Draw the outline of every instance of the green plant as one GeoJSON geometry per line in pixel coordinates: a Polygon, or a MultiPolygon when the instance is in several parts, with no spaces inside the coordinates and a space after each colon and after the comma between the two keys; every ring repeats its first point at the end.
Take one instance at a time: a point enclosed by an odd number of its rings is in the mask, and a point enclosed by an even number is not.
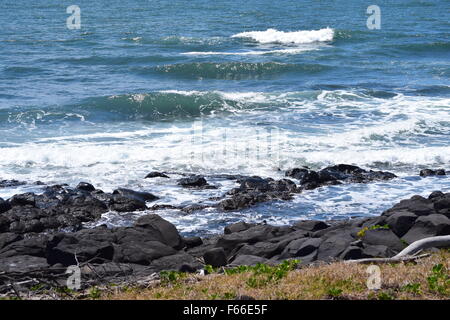
{"type": "Polygon", "coordinates": [[[182,272],[172,271],[161,271],[160,274],[160,278],[161,282],[166,284],[169,283],[174,283],[186,276],[186,274],[182,272]]]}
{"type": "Polygon", "coordinates": [[[247,280],[246,284],[252,288],[257,288],[262,287],[270,283],[276,282],[285,277],[288,273],[290,271],[295,269],[299,263],[299,260],[286,260],[280,264],[276,266],[267,266],[269,265],[259,263],[252,267],[249,267],[249,270],[254,274],[247,280]]]}
{"type": "Polygon", "coordinates": [[[343,290],[339,288],[335,287],[331,287],[333,288],[329,288],[327,292],[329,297],[333,298],[337,298],[342,295],[343,290]]]}
{"type": "Polygon", "coordinates": [[[96,299],[100,298],[101,294],[101,290],[100,289],[96,287],[92,287],[89,291],[88,295],[90,299],[96,299]]]}
{"type": "Polygon", "coordinates": [[[360,230],[357,234],[358,237],[360,238],[364,237],[365,233],[370,230],[385,229],[389,229],[389,225],[387,224],[383,225],[374,225],[369,227],[365,227],[360,230]]]}
{"type": "Polygon", "coordinates": [[[409,292],[418,295],[422,293],[421,288],[421,284],[419,283],[411,283],[407,284],[401,288],[402,291],[409,292]]]}
{"type": "Polygon", "coordinates": [[[450,278],[444,265],[442,264],[438,264],[434,265],[431,271],[431,275],[427,277],[427,279],[428,285],[430,290],[441,294],[443,295],[447,295],[449,293],[450,289],[450,278]]]}
{"type": "Polygon", "coordinates": [[[393,295],[387,292],[380,292],[377,296],[378,300],[393,300],[396,298],[393,295]]]}

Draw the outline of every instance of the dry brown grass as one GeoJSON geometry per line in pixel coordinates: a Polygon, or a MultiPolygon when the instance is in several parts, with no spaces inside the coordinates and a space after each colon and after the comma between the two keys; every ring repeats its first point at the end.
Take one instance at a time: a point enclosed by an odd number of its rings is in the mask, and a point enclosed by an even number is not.
{"type": "Polygon", "coordinates": [[[380,291],[369,290],[366,285],[369,274],[366,272],[368,265],[356,264],[347,264],[340,262],[307,267],[289,272],[285,277],[277,281],[272,281],[259,287],[251,287],[247,282],[254,274],[250,272],[229,275],[219,274],[212,274],[207,276],[189,275],[173,282],[155,284],[153,287],[144,289],[132,288],[103,292],[101,299],[141,300],[164,299],[194,299],[198,300],[211,299],[234,299],[239,296],[250,296],[256,299],[299,299],[303,300],[316,299],[380,299],[384,298],[401,299],[450,299],[450,280],[441,281],[441,293],[431,289],[427,279],[432,273],[433,265],[444,264],[444,274],[448,277],[450,250],[442,250],[415,263],[380,264],[382,285],[380,291]],[[404,288],[409,285],[409,290],[404,288]]]}

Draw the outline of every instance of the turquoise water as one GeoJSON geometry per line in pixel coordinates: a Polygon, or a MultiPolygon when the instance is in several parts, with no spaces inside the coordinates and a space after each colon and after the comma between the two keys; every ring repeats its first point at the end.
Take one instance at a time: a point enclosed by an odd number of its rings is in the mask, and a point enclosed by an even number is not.
{"type": "MultiPolygon", "coordinates": [[[[280,177],[284,169],[304,165],[316,168],[335,163],[350,163],[369,168],[389,170],[401,177],[392,182],[367,186],[343,186],[301,194],[292,202],[266,204],[242,212],[227,214],[209,211],[186,216],[174,211],[160,212],[186,232],[213,232],[227,222],[243,219],[282,223],[304,217],[327,218],[377,214],[399,199],[414,194],[426,194],[436,189],[449,190],[449,178],[417,178],[418,171],[426,166],[450,169],[450,85],[450,2],[445,0],[427,1],[376,1],[381,10],[381,30],[369,30],[366,25],[368,1],[334,1],[330,3],[315,1],[130,1],[48,1],[3,0],[0,5],[0,178],[75,184],[84,179],[106,190],[121,186],[150,190],[163,196],[160,203],[183,203],[196,202],[232,187],[229,182],[215,181],[221,188],[217,191],[186,192],[176,187],[176,177],[169,181],[141,181],[150,170],[202,173],[236,173],[280,177]],[[69,30],[66,25],[66,7],[76,4],[81,8],[81,30],[69,30]]],[[[0,196],[6,197],[23,189],[0,189],[0,196]]],[[[106,221],[119,224],[127,220],[123,217],[105,217],[106,221]]]]}

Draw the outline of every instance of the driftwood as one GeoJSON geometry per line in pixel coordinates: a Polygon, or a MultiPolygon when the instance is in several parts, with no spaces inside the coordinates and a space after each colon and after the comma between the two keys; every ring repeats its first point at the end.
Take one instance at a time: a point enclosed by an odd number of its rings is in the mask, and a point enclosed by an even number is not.
{"type": "Polygon", "coordinates": [[[429,254],[425,254],[417,255],[416,254],[425,249],[432,248],[450,247],[450,235],[430,237],[419,240],[414,242],[408,246],[403,250],[395,256],[390,258],[367,258],[363,259],[349,260],[345,261],[345,263],[393,263],[411,261],[423,258],[429,256],[429,254]]]}

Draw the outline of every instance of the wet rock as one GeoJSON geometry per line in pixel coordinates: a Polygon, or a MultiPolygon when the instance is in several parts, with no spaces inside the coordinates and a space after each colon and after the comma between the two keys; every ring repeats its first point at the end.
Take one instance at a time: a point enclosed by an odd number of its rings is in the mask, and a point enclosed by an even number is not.
{"type": "Polygon", "coordinates": [[[209,185],[208,184],[205,178],[201,176],[195,175],[193,176],[192,176],[184,178],[178,180],[178,184],[183,187],[188,188],[203,187],[207,185],[209,185]]]}
{"type": "Polygon", "coordinates": [[[90,192],[95,191],[95,187],[91,184],[86,182],[81,182],[77,185],[76,189],[85,191],[90,192]]]}
{"type": "Polygon", "coordinates": [[[0,214],[1,214],[11,209],[11,207],[10,203],[1,198],[0,199],[0,214]]]}
{"type": "Polygon", "coordinates": [[[431,214],[431,215],[419,217],[415,222],[412,228],[402,237],[407,243],[411,243],[418,240],[429,237],[435,236],[446,235],[450,235],[450,219],[444,215],[438,214],[431,214]]]}
{"type": "Polygon", "coordinates": [[[227,257],[225,251],[221,248],[214,248],[205,252],[203,256],[206,265],[210,265],[215,268],[220,267],[227,265],[227,257]]]}
{"type": "Polygon", "coordinates": [[[142,202],[150,201],[154,201],[159,199],[158,197],[150,193],[146,192],[141,192],[132,190],[130,189],[120,188],[113,191],[113,195],[118,195],[131,199],[142,202]]]}
{"type": "Polygon", "coordinates": [[[232,224],[225,227],[224,230],[224,234],[231,234],[231,233],[244,231],[252,227],[256,226],[256,224],[252,223],[241,222],[237,222],[237,223],[232,224]]]}
{"type": "Polygon", "coordinates": [[[152,234],[157,238],[163,243],[171,247],[176,249],[180,249],[184,246],[183,241],[175,226],[166,220],[155,214],[151,214],[139,218],[135,223],[134,227],[145,229],[145,232],[152,234]]]}
{"type": "Polygon", "coordinates": [[[401,237],[412,227],[418,216],[416,214],[406,211],[404,212],[400,211],[391,215],[387,218],[386,222],[392,231],[399,237],[401,237]]]}
{"type": "Polygon", "coordinates": [[[19,194],[15,195],[8,200],[9,203],[12,207],[17,206],[24,206],[28,205],[31,206],[35,206],[36,201],[35,197],[36,197],[34,193],[25,193],[23,194],[19,194]]]}
{"type": "Polygon", "coordinates": [[[439,176],[446,175],[446,173],[444,169],[439,169],[435,170],[429,169],[424,169],[420,171],[419,175],[423,177],[432,176],[439,176]]]}
{"type": "Polygon", "coordinates": [[[242,266],[253,266],[259,263],[266,263],[268,260],[262,257],[251,255],[239,255],[227,266],[231,267],[242,266]]]}
{"type": "Polygon", "coordinates": [[[309,231],[316,231],[325,229],[329,227],[329,225],[322,221],[312,220],[302,220],[297,222],[292,226],[296,229],[299,229],[309,231]]]}
{"type": "Polygon", "coordinates": [[[145,179],[160,177],[165,178],[169,178],[169,176],[164,173],[160,172],[153,171],[146,175],[145,179]]]}
{"type": "Polygon", "coordinates": [[[181,207],[181,211],[186,213],[189,214],[194,213],[192,212],[203,210],[209,207],[210,206],[205,205],[193,204],[186,206],[182,208],[181,207]]]}
{"type": "Polygon", "coordinates": [[[26,185],[26,182],[20,181],[14,179],[12,180],[0,180],[0,188],[4,188],[15,187],[19,186],[26,185]]]}
{"type": "Polygon", "coordinates": [[[7,272],[16,272],[27,273],[31,271],[40,270],[49,268],[49,266],[46,259],[41,257],[22,255],[17,256],[13,256],[0,259],[0,271],[7,272]]]}
{"type": "Polygon", "coordinates": [[[135,199],[118,195],[115,195],[111,200],[109,206],[110,209],[114,211],[121,212],[127,212],[142,211],[147,209],[147,207],[145,201],[142,201],[135,199]]]}
{"type": "Polygon", "coordinates": [[[296,168],[286,171],[285,175],[291,177],[298,179],[303,189],[311,190],[322,186],[339,184],[343,182],[352,183],[365,183],[382,180],[389,180],[397,177],[393,174],[388,172],[367,170],[355,166],[343,164],[327,167],[319,171],[316,171],[305,168],[296,168]]]}

